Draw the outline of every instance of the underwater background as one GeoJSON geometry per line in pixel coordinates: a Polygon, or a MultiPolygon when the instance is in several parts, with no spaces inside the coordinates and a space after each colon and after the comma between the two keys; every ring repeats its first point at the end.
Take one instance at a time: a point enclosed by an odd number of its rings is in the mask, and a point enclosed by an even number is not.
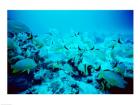
{"type": "Polygon", "coordinates": [[[132,94],[133,92],[133,10],[8,10],[8,36],[7,40],[8,50],[8,93],[11,94],[132,94]]]}

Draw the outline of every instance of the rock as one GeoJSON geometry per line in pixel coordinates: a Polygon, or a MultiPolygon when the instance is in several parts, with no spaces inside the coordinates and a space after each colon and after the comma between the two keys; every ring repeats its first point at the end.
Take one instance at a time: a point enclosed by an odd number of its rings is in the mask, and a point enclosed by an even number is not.
{"type": "Polygon", "coordinates": [[[8,93],[11,94],[20,94],[18,93],[22,92],[26,90],[31,86],[32,86],[32,80],[27,78],[31,75],[26,76],[24,75],[17,75],[15,76],[8,76],[8,93]]]}
{"type": "Polygon", "coordinates": [[[124,75],[124,77],[129,78],[133,78],[133,70],[129,69],[127,70],[125,70],[124,75]]]}
{"type": "Polygon", "coordinates": [[[39,79],[43,79],[46,73],[46,70],[44,69],[39,69],[39,71],[34,73],[34,79],[39,80],[39,79]]]}
{"type": "Polygon", "coordinates": [[[89,84],[82,82],[77,82],[77,84],[79,87],[79,94],[98,94],[99,92],[95,87],[89,84]]]}
{"type": "Polygon", "coordinates": [[[17,46],[14,40],[10,38],[8,38],[8,49],[16,49],[17,47],[17,46]]]}
{"type": "Polygon", "coordinates": [[[84,73],[86,74],[86,70],[85,65],[87,64],[80,63],[78,66],[78,70],[79,70],[84,73]]]}
{"type": "Polygon", "coordinates": [[[42,47],[39,52],[39,56],[42,57],[48,57],[48,48],[46,47],[42,47]]]}
{"type": "Polygon", "coordinates": [[[65,63],[63,67],[62,67],[64,72],[68,74],[70,74],[74,71],[73,70],[72,66],[66,63],[66,65],[65,63]]]}

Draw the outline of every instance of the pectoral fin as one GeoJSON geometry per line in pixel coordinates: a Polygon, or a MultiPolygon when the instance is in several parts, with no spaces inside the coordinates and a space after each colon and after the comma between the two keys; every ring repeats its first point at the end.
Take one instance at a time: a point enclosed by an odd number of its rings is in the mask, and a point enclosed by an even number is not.
{"type": "Polygon", "coordinates": [[[30,69],[27,69],[27,73],[29,74],[30,73],[30,69]]]}
{"type": "Polygon", "coordinates": [[[26,69],[22,72],[27,72],[28,75],[30,73],[30,69],[26,69]]]}
{"type": "Polygon", "coordinates": [[[17,70],[15,69],[11,72],[13,73],[17,73],[17,70]]]}

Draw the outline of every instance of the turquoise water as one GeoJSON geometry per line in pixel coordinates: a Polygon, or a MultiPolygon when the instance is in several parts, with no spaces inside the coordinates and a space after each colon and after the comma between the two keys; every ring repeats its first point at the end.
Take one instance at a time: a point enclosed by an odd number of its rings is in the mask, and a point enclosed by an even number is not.
{"type": "Polygon", "coordinates": [[[72,30],[86,32],[84,31],[97,32],[119,32],[117,33],[124,32],[133,32],[133,11],[129,10],[123,11],[119,10],[113,11],[98,10],[94,11],[90,10],[80,10],[82,11],[74,10],[76,11],[68,10],[63,10],[38,11],[30,11],[22,10],[24,11],[19,10],[21,11],[8,11],[9,18],[18,21],[25,23],[26,25],[30,27],[33,32],[40,33],[46,33],[50,28],[54,28],[60,31],[61,32],[68,32],[72,30]]]}
{"type": "Polygon", "coordinates": [[[9,10],[8,13],[8,93],[27,94],[92,94],[133,94],[133,10],[9,10]]]}

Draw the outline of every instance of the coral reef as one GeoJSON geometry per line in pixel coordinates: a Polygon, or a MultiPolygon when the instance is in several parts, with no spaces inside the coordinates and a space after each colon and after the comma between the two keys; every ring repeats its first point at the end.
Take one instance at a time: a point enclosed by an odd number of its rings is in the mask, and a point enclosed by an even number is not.
{"type": "Polygon", "coordinates": [[[97,36],[92,33],[84,32],[67,33],[66,35],[59,35],[59,32],[55,32],[55,30],[42,35],[38,34],[39,35],[32,34],[27,27],[23,28],[23,24],[15,24],[12,22],[10,22],[8,34],[8,93],[34,94],[97,94],[120,93],[133,93],[133,39],[117,35],[113,37],[103,36],[97,36]],[[118,92],[113,92],[116,90],[118,92]]]}

